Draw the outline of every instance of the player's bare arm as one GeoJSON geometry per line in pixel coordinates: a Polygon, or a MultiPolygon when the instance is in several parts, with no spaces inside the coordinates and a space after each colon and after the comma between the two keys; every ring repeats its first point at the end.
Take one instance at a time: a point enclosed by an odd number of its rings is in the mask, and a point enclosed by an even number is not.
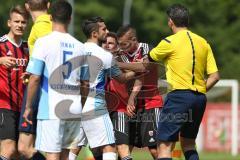
{"type": "Polygon", "coordinates": [[[134,116],[135,114],[135,108],[136,110],[135,104],[136,106],[135,102],[136,98],[142,87],[143,80],[141,77],[140,79],[136,79],[134,83],[134,85],[132,89],[131,93],[128,100],[127,109],[127,114],[130,116],[134,116]]]}
{"type": "Polygon", "coordinates": [[[129,70],[136,72],[145,72],[146,71],[146,67],[142,64],[144,63],[135,62],[131,63],[117,62],[116,62],[120,69],[129,70]]]}
{"type": "Polygon", "coordinates": [[[23,116],[26,122],[30,124],[32,124],[31,115],[32,117],[31,113],[32,115],[32,109],[31,104],[33,104],[34,98],[37,92],[41,79],[41,77],[37,75],[31,75],[30,78],[28,86],[28,90],[27,99],[25,111],[23,116]]]}
{"type": "Polygon", "coordinates": [[[121,83],[125,83],[130,80],[136,78],[135,75],[136,75],[135,72],[131,71],[124,73],[121,74],[121,75],[114,77],[112,77],[121,83]]]}
{"type": "Polygon", "coordinates": [[[210,74],[207,79],[206,82],[206,86],[208,92],[220,79],[220,77],[219,72],[215,72],[215,73],[210,74]]]}
{"type": "Polygon", "coordinates": [[[86,101],[89,91],[89,81],[85,80],[81,80],[80,83],[80,88],[81,100],[82,106],[83,108],[86,101]]]}

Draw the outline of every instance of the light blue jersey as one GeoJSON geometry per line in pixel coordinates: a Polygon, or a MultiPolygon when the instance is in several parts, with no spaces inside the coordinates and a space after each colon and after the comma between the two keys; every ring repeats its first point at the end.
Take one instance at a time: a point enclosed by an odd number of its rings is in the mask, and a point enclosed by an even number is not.
{"type": "Polygon", "coordinates": [[[85,50],[87,53],[87,62],[89,66],[89,71],[90,91],[87,99],[83,109],[83,113],[90,115],[103,114],[108,113],[106,106],[105,95],[105,90],[106,80],[107,76],[114,77],[118,77],[121,73],[120,69],[118,67],[115,63],[114,58],[111,53],[106,51],[102,48],[97,45],[97,44],[90,42],[86,42],[84,45],[85,50]]]}
{"type": "Polygon", "coordinates": [[[85,56],[84,45],[80,42],[67,33],[63,33],[54,31],[48,35],[38,39],[35,44],[33,51],[32,57],[29,63],[27,68],[27,72],[37,75],[41,76],[41,93],[38,112],[37,119],[58,119],[55,112],[56,106],[60,104],[63,100],[69,100],[72,102],[70,108],[76,112],[80,113],[82,109],[79,82],[79,76],[80,66],[83,66],[85,62],[85,56]]]}

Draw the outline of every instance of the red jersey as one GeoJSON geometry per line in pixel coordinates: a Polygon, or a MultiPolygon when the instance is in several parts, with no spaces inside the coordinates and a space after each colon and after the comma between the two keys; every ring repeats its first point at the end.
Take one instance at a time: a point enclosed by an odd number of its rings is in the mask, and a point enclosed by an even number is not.
{"type": "MultiPolygon", "coordinates": [[[[143,85],[139,94],[138,95],[138,107],[140,108],[144,106],[145,106],[145,109],[148,109],[162,107],[163,105],[163,100],[158,89],[158,67],[152,65],[148,74],[144,76],[143,85]]],[[[147,57],[149,50],[150,52],[149,45],[145,43],[139,43],[138,49],[133,53],[131,54],[126,54],[129,63],[130,62],[136,62],[136,61],[141,59],[147,57]]]]}
{"type": "Polygon", "coordinates": [[[4,35],[4,36],[0,38],[0,57],[10,56],[16,58],[16,67],[9,69],[4,66],[5,65],[0,65],[0,108],[2,108],[14,111],[20,112],[22,103],[23,95],[24,90],[25,86],[22,81],[21,77],[23,72],[25,72],[27,64],[29,60],[29,56],[27,43],[26,42],[22,42],[19,46],[10,40],[7,36],[8,35],[4,35]]]}
{"type": "Polygon", "coordinates": [[[105,93],[108,110],[111,111],[125,112],[127,111],[126,108],[128,101],[129,96],[126,87],[127,86],[123,83],[121,83],[114,79],[108,78],[106,86],[106,91],[105,93]]]}

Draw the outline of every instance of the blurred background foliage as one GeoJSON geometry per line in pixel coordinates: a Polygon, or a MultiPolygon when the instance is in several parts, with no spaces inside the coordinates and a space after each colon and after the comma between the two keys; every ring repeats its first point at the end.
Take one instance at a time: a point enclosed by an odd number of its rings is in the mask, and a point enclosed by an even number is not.
{"type": "MultiPolygon", "coordinates": [[[[167,18],[165,12],[168,6],[174,3],[181,3],[190,9],[190,30],[204,37],[211,44],[222,78],[228,79],[232,78],[240,80],[240,69],[237,68],[240,64],[240,30],[240,0],[132,0],[131,15],[131,19],[130,23],[137,29],[139,41],[147,42],[155,46],[163,38],[171,34],[171,32],[167,25],[167,18]]],[[[74,34],[79,40],[84,42],[86,40],[81,30],[81,24],[82,20],[91,16],[103,16],[110,31],[117,31],[118,27],[123,24],[123,11],[125,0],[75,0],[74,5],[74,34]]],[[[6,25],[9,9],[14,5],[19,3],[23,5],[24,1],[14,0],[1,0],[0,11],[0,34],[2,35],[8,32],[8,29],[6,25]]],[[[25,36],[25,39],[27,39],[30,27],[30,25],[28,31],[25,36]]]]}

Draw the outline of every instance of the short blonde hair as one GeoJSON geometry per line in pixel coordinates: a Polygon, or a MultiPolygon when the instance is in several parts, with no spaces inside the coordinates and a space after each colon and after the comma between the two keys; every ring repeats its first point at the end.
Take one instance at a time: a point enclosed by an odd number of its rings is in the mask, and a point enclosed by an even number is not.
{"type": "Polygon", "coordinates": [[[14,13],[17,13],[21,15],[27,20],[28,20],[29,16],[29,14],[27,10],[25,9],[26,8],[20,5],[15,5],[17,6],[13,6],[10,10],[9,15],[10,20],[11,19],[11,15],[14,13]]]}

